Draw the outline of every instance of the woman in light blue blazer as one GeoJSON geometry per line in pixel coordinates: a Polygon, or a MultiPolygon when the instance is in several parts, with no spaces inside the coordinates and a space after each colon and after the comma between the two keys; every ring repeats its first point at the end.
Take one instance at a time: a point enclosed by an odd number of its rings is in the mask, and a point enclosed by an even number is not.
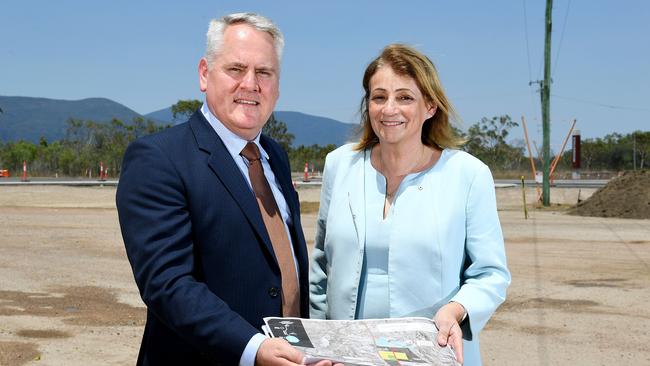
{"type": "Polygon", "coordinates": [[[511,277],[506,265],[503,238],[497,213],[493,180],[488,167],[473,156],[456,149],[461,142],[455,135],[449,121],[454,111],[443,90],[434,65],[427,57],[411,47],[394,44],[387,46],[367,68],[363,80],[365,94],[361,106],[363,132],[359,143],[342,146],[328,155],[326,160],[314,250],[312,254],[310,276],[310,313],[313,318],[332,319],[352,319],[420,316],[433,318],[439,330],[438,344],[451,346],[460,362],[466,365],[481,365],[478,334],[504,299],[511,277]]]}

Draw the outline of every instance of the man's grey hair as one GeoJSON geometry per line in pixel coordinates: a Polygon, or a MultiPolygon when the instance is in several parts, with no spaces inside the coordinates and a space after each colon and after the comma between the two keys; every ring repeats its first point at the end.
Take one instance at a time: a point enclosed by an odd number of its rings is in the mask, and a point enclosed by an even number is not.
{"type": "Polygon", "coordinates": [[[227,15],[221,18],[211,20],[206,36],[207,36],[205,57],[209,68],[211,68],[214,58],[219,52],[223,44],[224,33],[226,28],[231,25],[238,24],[247,24],[260,31],[266,32],[271,35],[279,62],[281,61],[284,44],[284,39],[283,35],[277,26],[269,19],[263,16],[253,13],[236,13],[227,15]]]}

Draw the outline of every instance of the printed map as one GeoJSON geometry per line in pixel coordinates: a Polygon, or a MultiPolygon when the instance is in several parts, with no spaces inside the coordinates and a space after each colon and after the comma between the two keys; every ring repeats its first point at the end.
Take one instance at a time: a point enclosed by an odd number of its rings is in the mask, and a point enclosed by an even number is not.
{"type": "Polygon", "coordinates": [[[440,347],[436,341],[437,329],[432,320],[425,318],[407,318],[352,320],[323,320],[292,318],[265,318],[267,334],[271,337],[281,337],[300,350],[307,356],[305,363],[312,363],[322,359],[327,359],[347,365],[376,365],[407,366],[412,365],[459,366],[451,347],[440,347]]]}

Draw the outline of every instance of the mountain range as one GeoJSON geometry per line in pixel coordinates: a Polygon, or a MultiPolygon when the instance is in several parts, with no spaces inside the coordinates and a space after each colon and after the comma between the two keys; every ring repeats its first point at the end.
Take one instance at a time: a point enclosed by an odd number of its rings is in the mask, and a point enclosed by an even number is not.
{"type": "MultiPolygon", "coordinates": [[[[287,111],[275,111],[274,115],[276,119],[285,123],[290,133],[294,134],[294,139],[293,146],[306,145],[304,146],[334,144],[339,146],[353,138],[357,125],[342,122],[329,118],[311,115],[299,112],[287,111]]],[[[163,121],[166,123],[176,124],[184,121],[172,118],[171,106],[145,115],[145,118],[149,118],[158,121],[163,121]]]]}
{"type": "MultiPolygon", "coordinates": [[[[5,142],[11,141],[24,140],[37,143],[42,136],[48,141],[61,140],[65,135],[68,119],[72,118],[100,122],[108,122],[115,117],[129,124],[136,116],[151,119],[160,124],[174,124],[183,122],[174,120],[171,111],[171,107],[145,114],[141,114],[117,102],[104,98],[90,98],[74,101],[43,98],[12,96],[0,96],[0,141],[5,142]]],[[[357,125],[341,122],[333,119],[291,111],[274,111],[275,119],[285,122],[290,133],[294,135],[293,146],[317,144],[321,145],[334,144],[338,146],[353,138],[354,132],[357,125]]]]}

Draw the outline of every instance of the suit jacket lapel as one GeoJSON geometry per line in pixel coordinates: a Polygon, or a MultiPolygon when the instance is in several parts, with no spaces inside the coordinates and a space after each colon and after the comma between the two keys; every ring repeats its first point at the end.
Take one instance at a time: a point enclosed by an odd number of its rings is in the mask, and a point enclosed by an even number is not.
{"type": "Polygon", "coordinates": [[[208,158],[208,165],[222,183],[238,204],[256,232],[261,238],[268,252],[274,257],[272,245],[258,207],[257,201],[233,159],[220,138],[205,119],[201,112],[197,111],[189,120],[190,127],[194,133],[199,149],[205,151],[210,155],[208,158]]]}

